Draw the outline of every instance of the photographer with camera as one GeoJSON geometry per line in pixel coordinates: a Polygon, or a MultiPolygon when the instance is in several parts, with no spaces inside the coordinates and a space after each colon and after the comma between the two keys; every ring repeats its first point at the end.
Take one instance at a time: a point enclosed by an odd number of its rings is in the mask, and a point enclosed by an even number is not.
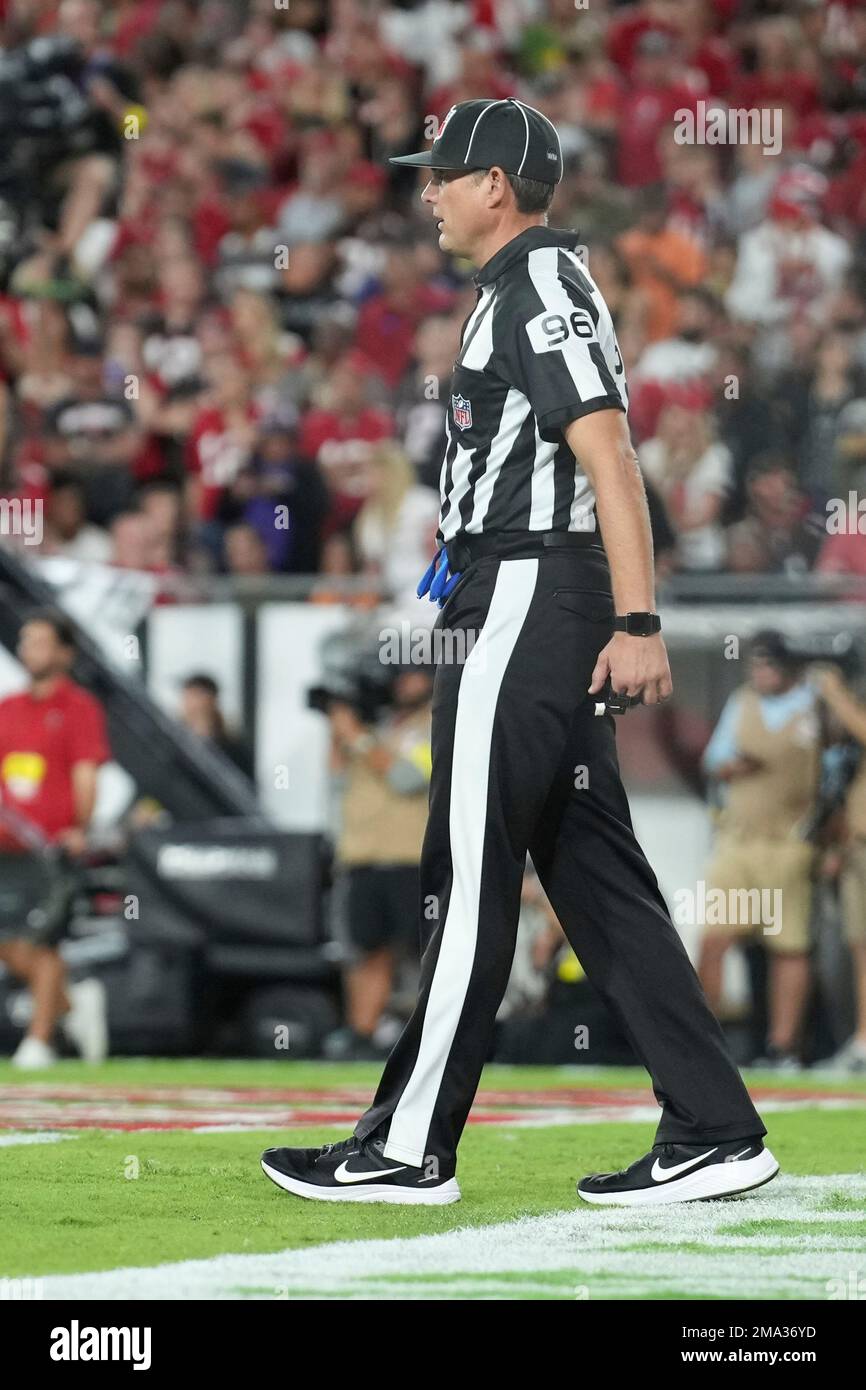
{"type": "Polygon", "coordinates": [[[754,1064],[797,1070],[799,1033],[810,982],[809,935],[815,850],[808,836],[817,801],[821,758],[815,689],[806,681],[806,662],[791,650],[780,633],[770,630],[757,634],[751,643],[749,680],[731,694],[702,758],[710,779],[724,786],[724,805],[718,815],[718,831],[713,857],[706,871],[707,896],[720,889],[729,907],[722,920],[705,924],[698,973],[711,1006],[718,1016],[721,1001],[723,959],[734,938],[761,930],[760,940],[768,947],[770,965],[769,1033],[766,1056],[754,1064]],[[749,911],[740,911],[745,899],[749,911]],[[761,905],[756,917],[755,898],[761,905]]]}
{"type": "Polygon", "coordinates": [[[392,684],[390,705],[380,715],[341,699],[330,699],[326,707],[332,735],[331,770],[336,776],[341,805],[341,826],[337,844],[337,858],[346,875],[346,914],[349,938],[357,956],[345,974],[347,1025],[325,1041],[327,1055],[348,1059],[378,1058],[383,1054],[373,1038],[392,994],[396,968],[402,955],[418,959],[425,919],[420,901],[419,864],[428,811],[428,793],[432,763],[430,735],[432,678],[424,667],[406,667],[397,674],[392,684]]]}
{"type": "Polygon", "coordinates": [[[839,891],[845,939],[850,949],[853,968],[856,1006],[855,1031],[830,1061],[828,1066],[850,1073],[866,1073],[866,754],[866,706],[857,699],[848,687],[842,671],[837,664],[816,664],[809,669],[809,678],[836,724],[860,750],[859,760],[845,790],[842,804],[839,891]]]}

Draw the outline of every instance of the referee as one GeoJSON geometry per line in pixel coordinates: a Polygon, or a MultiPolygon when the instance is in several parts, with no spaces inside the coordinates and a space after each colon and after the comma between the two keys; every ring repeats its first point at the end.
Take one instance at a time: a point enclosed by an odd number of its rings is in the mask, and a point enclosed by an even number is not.
{"type": "Polygon", "coordinates": [[[563,169],[557,130],[540,112],[515,100],[470,100],[450,108],[429,151],[391,161],[431,169],[421,199],[435,219],[440,248],[477,264],[477,302],[463,329],[447,411],[447,446],[441,473],[440,551],[419,588],[441,603],[436,626],[474,634],[463,664],[439,664],[435,677],[429,814],[421,861],[421,915],[436,924],[424,954],[418,1004],[388,1060],[374,1100],[349,1139],[320,1150],[270,1149],[261,1158],[265,1173],[288,1192],[317,1199],[437,1204],[459,1200],[455,1154],[480,1078],[512,962],[527,850],[570,944],[649,1072],[661,1112],[654,1148],[624,1171],[588,1176],[577,1185],[580,1197],[598,1204],[650,1205],[744,1192],[773,1178],[779,1166],[761,1141],[767,1132],[732,1061],[633,829],[616,759],[614,718],[595,709],[603,689],[651,706],[670,696],[673,685],[654,601],[652,547],[644,489],[626,423],[627,393],[623,365],[609,311],[576,252],[577,235],[547,228],[546,216],[563,169]]]}

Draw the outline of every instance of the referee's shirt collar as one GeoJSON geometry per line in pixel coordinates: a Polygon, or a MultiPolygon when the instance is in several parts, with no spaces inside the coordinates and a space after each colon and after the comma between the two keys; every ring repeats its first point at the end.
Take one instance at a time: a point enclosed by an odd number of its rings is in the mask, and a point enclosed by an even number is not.
{"type": "Polygon", "coordinates": [[[571,250],[575,249],[579,243],[579,234],[571,231],[554,229],[541,225],[534,225],[524,230],[500,248],[473,277],[473,282],[478,289],[496,280],[508,267],[531,251],[541,247],[558,246],[571,250]]]}

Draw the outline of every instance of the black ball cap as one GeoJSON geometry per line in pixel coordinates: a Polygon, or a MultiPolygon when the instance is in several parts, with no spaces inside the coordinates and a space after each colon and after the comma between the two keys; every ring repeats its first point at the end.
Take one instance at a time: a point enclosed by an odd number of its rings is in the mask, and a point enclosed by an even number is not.
{"type": "Polygon", "coordinates": [[[561,145],[554,125],[538,110],[514,99],[501,100],[470,100],[452,106],[442,122],[430,150],[416,154],[393,157],[388,162],[395,164],[456,170],[486,169],[496,165],[508,173],[551,184],[558,184],[563,174],[561,145]]]}

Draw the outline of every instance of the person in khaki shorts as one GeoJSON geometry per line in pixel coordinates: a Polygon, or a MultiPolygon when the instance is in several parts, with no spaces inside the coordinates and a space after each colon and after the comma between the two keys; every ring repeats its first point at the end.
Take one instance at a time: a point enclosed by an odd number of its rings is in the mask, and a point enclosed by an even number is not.
{"type": "Polygon", "coordinates": [[[723,891],[725,909],[706,923],[698,971],[711,1007],[718,1013],[721,997],[722,965],[726,951],[736,939],[755,934],[770,951],[770,1023],[766,1064],[787,1067],[800,1066],[795,1054],[801,1018],[809,986],[809,930],[815,850],[803,837],[815,806],[820,772],[820,745],[815,690],[804,678],[804,665],[790,654],[780,634],[769,631],[757,635],[751,646],[748,681],[730,696],[703,757],[707,774],[727,787],[726,803],[718,816],[718,831],[713,858],[706,871],[707,901],[714,889],[723,891]]]}
{"type": "Polygon", "coordinates": [[[333,702],[329,711],[332,739],[332,770],[341,787],[341,820],[336,856],[346,876],[346,913],[349,940],[356,954],[345,975],[347,1025],[325,1039],[325,1055],[338,1060],[370,1060],[382,1055],[374,1036],[391,997],[397,966],[401,958],[420,959],[426,920],[420,902],[419,860],[427,821],[431,762],[430,736],[432,675],[426,668],[408,666],[395,675],[390,706],[374,725],[367,724],[348,703],[333,702]]]}
{"type": "Polygon", "coordinates": [[[848,1072],[866,1072],[866,707],[850,692],[837,666],[812,667],[809,677],[833,716],[849,736],[861,746],[861,758],[855,774],[848,787],[844,805],[845,826],[842,865],[839,883],[845,938],[851,950],[857,1011],[855,1032],[828,1064],[848,1072]]]}

